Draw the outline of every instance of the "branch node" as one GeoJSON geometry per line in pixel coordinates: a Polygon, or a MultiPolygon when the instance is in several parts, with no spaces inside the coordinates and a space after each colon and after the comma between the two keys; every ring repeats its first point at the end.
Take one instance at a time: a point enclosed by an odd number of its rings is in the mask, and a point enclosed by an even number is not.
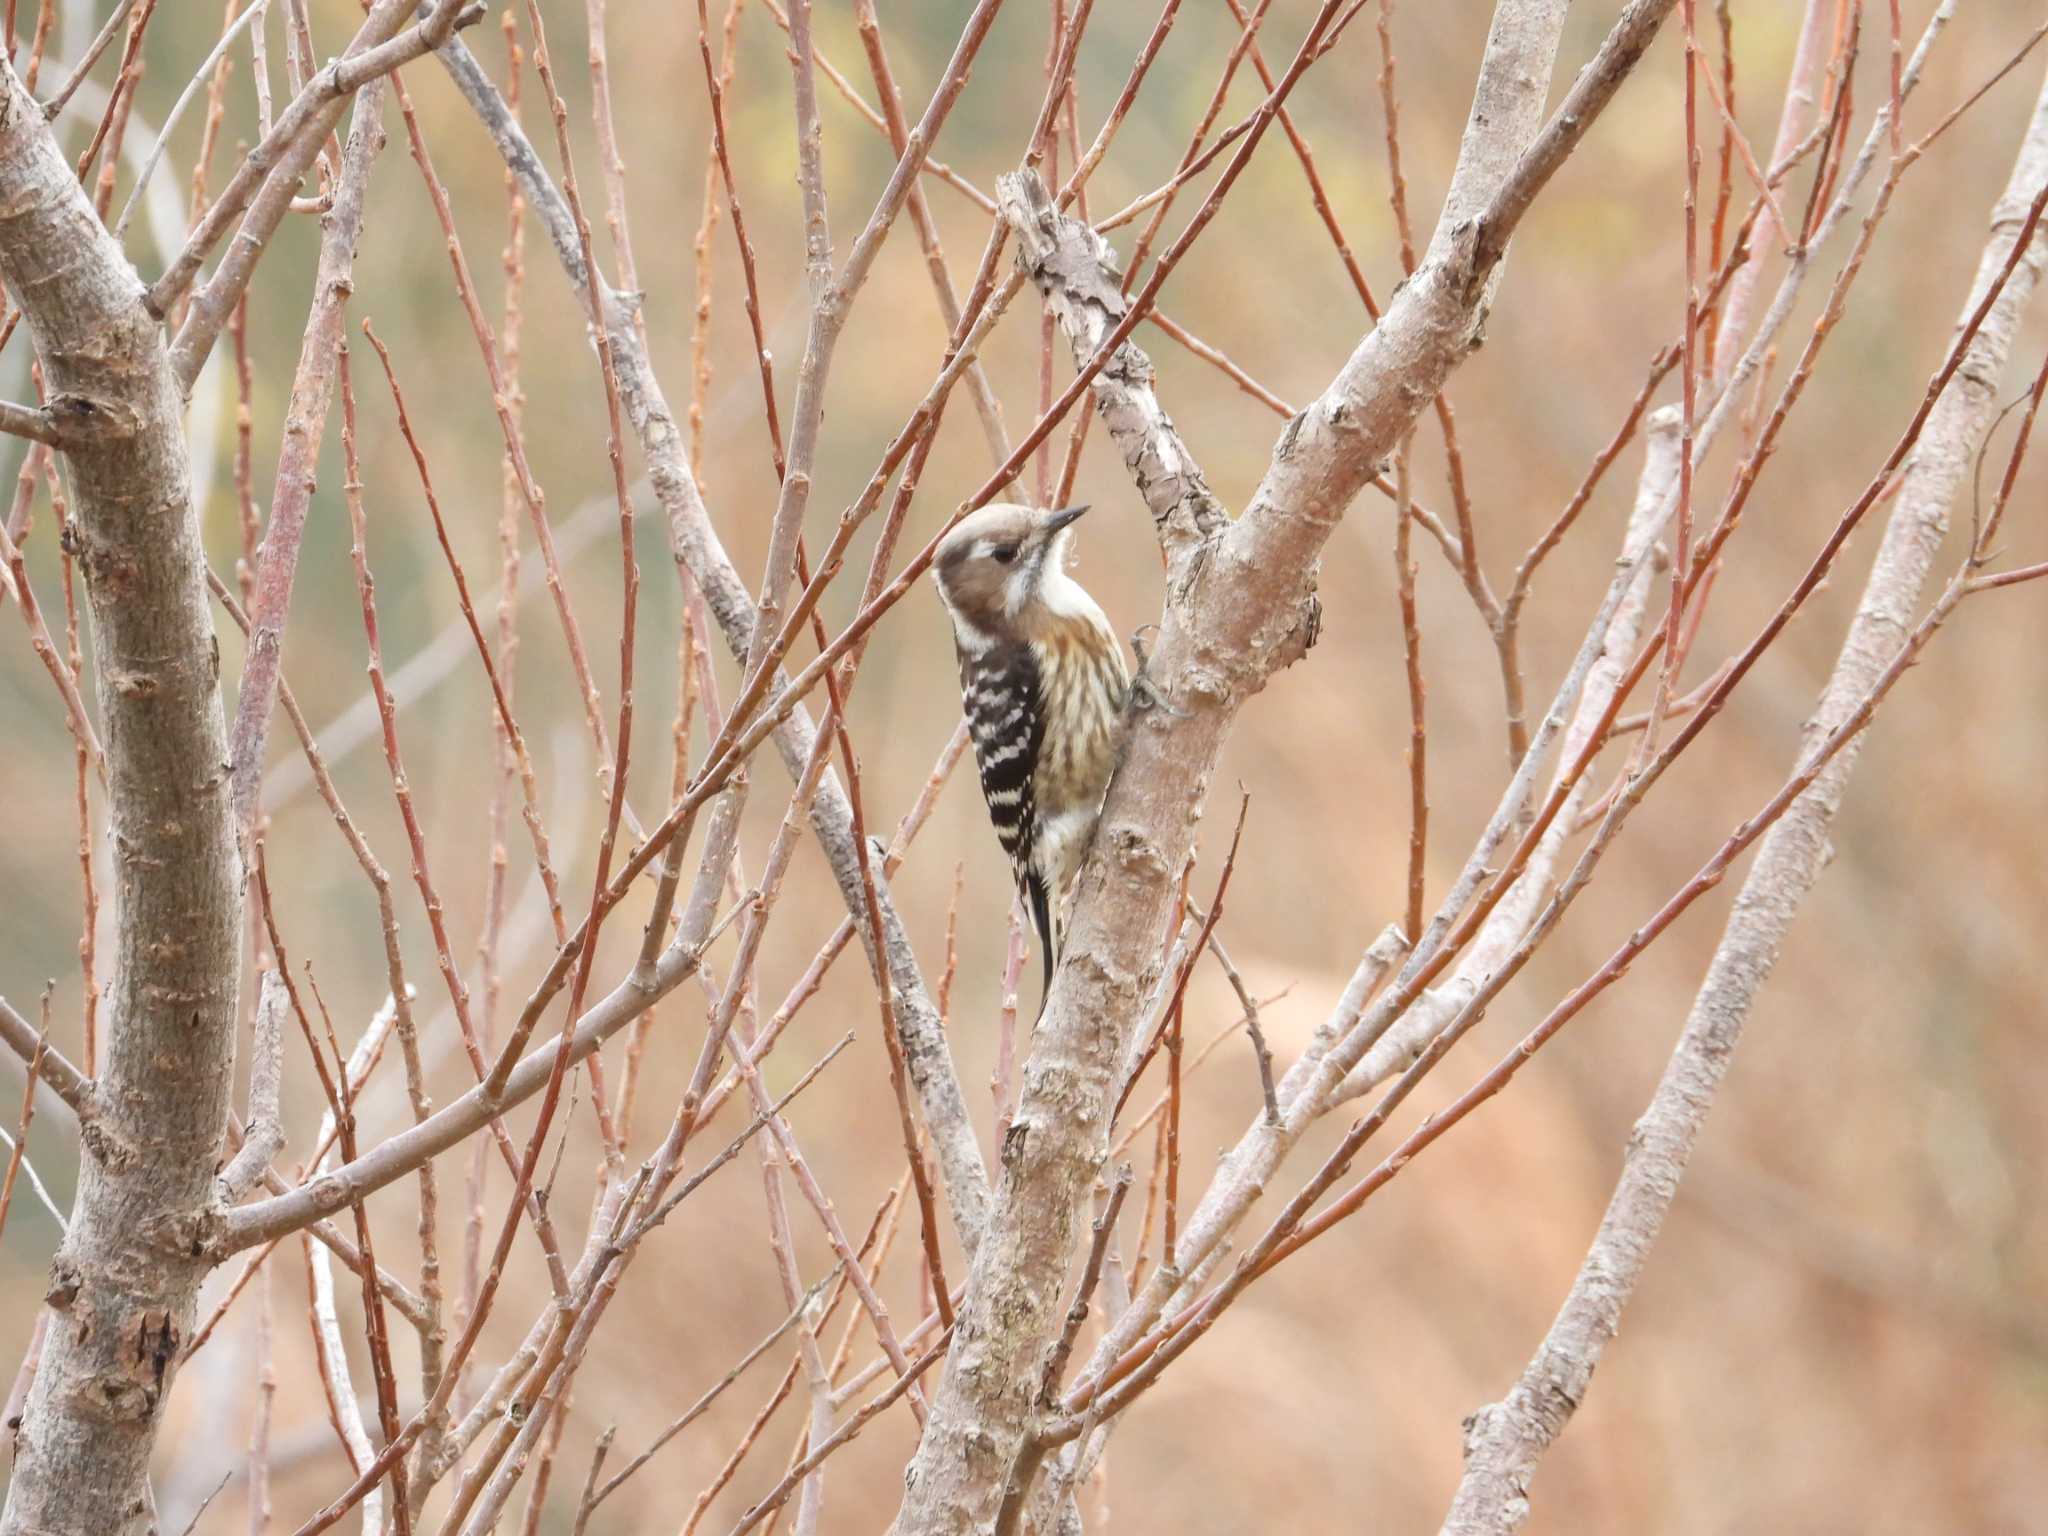
{"type": "Polygon", "coordinates": [[[288,994],[279,972],[265,971],[253,1025],[253,1050],[249,1096],[249,1111],[243,1144],[217,1180],[221,1204],[232,1204],[253,1188],[286,1143],[280,1108],[281,1086],[281,1035],[288,994]]]}

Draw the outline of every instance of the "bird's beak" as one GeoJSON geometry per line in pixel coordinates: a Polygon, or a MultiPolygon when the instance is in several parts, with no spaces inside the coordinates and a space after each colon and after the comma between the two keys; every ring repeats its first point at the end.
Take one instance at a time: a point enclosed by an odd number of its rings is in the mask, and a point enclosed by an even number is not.
{"type": "Polygon", "coordinates": [[[1083,504],[1055,511],[1048,514],[1044,527],[1047,535],[1055,534],[1070,525],[1089,510],[1089,505],[1083,504]]]}

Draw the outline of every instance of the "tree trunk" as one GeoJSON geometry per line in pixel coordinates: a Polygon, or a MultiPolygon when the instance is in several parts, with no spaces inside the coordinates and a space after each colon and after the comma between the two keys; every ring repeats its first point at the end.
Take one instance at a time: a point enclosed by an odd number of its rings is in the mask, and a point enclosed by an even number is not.
{"type": "Polygon", "coordinates": [[[109,774],[117,936],[107,1053],[84,1115],[79,1193],[48,1289],[53,1321],[20,1429],[10,1497],[0,1532],[137,1536],[153,1527],[147,1472],[162,1403],[190,1329],[203,1263],[195,1257],[216,1171],[232,1081],[241,878],[230,816],[218,649],[210,619],[180,400],[161,325],[145,306],[145,286],[101,222],[15,71],[0,60],[0,277],[28,320],[56,415],[77,430],[66,456],[74,519],[67,531],[86,581],[109,774]]]}

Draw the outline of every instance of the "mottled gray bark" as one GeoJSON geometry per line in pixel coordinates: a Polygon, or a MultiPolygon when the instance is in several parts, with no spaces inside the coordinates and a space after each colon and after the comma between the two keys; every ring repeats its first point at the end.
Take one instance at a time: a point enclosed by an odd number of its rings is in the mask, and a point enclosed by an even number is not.
{"type": "Polygon", "coordinates": [[[149,1528],[148,1457],[206,1263],[194,1255],[197,1219],[212,1200],[233,1069],[240,880],[230,810],[218,654],[208,604],[178,386],[161,329],[144,305],[145,286],[102,225],[34,101],[11,68],[0,61],[0,277],[23,308],[50,391],[99,426],[64,455],[74,517],[68,533],[85,576],[104,723],[115,868],[116,954],[107,1000],[107,1050],[85,1123],[75,1215],[54,1262],[48,1300],[55,1313],[21,1427],[3,1532],[138,1536],[149,1528]]]}
{"type": "MultiPolygon", "coordinates": [[[[1094,404],[1151,515],[1163,549],[1181,553],[1227,529],[1229,519],[1155,393],[1153,367],[1143,351],[1126,340],[1102,367],[1093,388],[1094,404]]],[[[1047,188],[1034,171],[998,177],[998,203],[1018,245],[1018,263],[1030,276],[1070,344],[1078,368],[1099,351],[1131,308],[1111,246],[1082,219],[1060,215],[1047,188]]]]}
{"type": "MultiPolygon", "coordinates": [[[[1848,742],[1763,840],[1664,1075],[1630,1139],[1622,1174],[1589,1252],[1552,1327],[1511,1392],[1466,1421],[1465,1471],[1442,1529],[1445,1536],[1503,1536],[1519,1529],[1529,1514],[1528,1488],[1542,1457],[1574,1414],[1647,1262],[1709,1108],[1794,918],[1827,860],[1829,832],[1864,737],[1848,742]]],[[[1804,732],[1802,755],[1812,752],[1867,694],[1908,633],[1955,501],[1998,411],[1997,388],[2025,307],[2048,259],[2048,242],[2037,234],[1978,331],[1962,365],[1933,410],[1908,466],[1870,577],[1830,679],[1804,732]]],[[[2048,87],[2044,87],[2008,186],[1992,214],[1991,233],[1957,329],[1962,329],[2009,258],[2029,208],[2048,177],[2048,87]]]]}
{"type": "Polygon", "coordinates": [[[1322,396],[1289,424],[1245,516],[1208,536],[1183,538],[1161,521],[1170,569],[1152,679],[1177,709],[1136,713],[1092,852],[1080,875],[1063,958],[1022,1074],[1018,1108],[1002,1150],[1002,1176],[969,1277],[947,1368],[907,1478],[898,1536],[969,1532],[991,1521],[1002,1483],[1041,1410],[1036,1386],[1057,1326],[1062,1282],[1085,1222],[1082,1207],[1100,1166],[1123,1054],[1157,972],[1160,936],[1217,759],[1240,708],[1274,674],[1303,655],[1315,636],[1315,561],[1350,502],[1476,341],[1497,263],[1522,214],[1619,85],[1670,8],[1668,0],[1632,4],[1557,116],[1539,131],[1565,0],[1503,0],[1497,9],[1447,210],[1426,259],[1322,396]]]}

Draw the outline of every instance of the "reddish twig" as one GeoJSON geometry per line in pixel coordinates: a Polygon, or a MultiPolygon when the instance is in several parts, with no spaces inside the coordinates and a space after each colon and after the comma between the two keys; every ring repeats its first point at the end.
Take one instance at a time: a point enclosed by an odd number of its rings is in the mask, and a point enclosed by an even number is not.
{"type": "MultiPolygon", "coordinates": [[[[1725,250],[1726,219],[1732,198],[1732,159],[1737,126],[1736,73],[1730,0],[1713,0],[1720,45],[1722,78],[1719,98],[1724,110],[1718,153],[1715,201],[1710,227],[1708,265],[1719,269],[1725,250]]],[[[1703,365],[1709,378],[1717,377],[1716,350],[1719,340],[1719,328],[1711,311],[1704,341],[1703,365]]]]}
{"type": "Polygon", "coordinates": [[[1407,755],[1410,781],[1410,815],[1405,932],[1411,945],[1420,939],[1423,926],[1428,822],[1426,685],[1423,679],[1415,587],[1416,567],[1410,556],[1411,503],[1410,496],[1410,438],[1395,454],[1394,560],[1410,714],[1410,743],[1407,755]]]}
{"type": "Polygon", "coordinates": [[[47,1051],[50,987],[46,986],[42,1004],[42,1023],[37,1035],[35,1047],[27,1062],[21,1106],[16,1118],[16,1128],[4,1175],[0,1177],[0,1234],[4,1231],[15,1183],[26,1157],[27,1138],[34,1115],[36,1090],[47,1051]]]}
{"type": "MultiPolygon", "coordinates": [[[[820,50],[813,47],[813,54],[817,68],[824,74],[844,100],[871,126],[885,133],[891,132],[883,112],[866,100],[848,77],[820,50]]],[[[947,183],[985,213],[992,214],[996,211],[995,201],[953,168],[927,155],[921,167],[921,174],[934,177],[947,183]]],[[[786,35],[790,29],[789,13],[775,0],[763,0],[766,10],[786,35]]],[[[863,28],[865,24],[857,10],[856,25],[863,28]]]]}
{"type": "MultiPolygon", "coordinates": [[[[77,853],[81,876],[81,911],[78,953],[80,962],[82,1022],[81,1053],[86,1073],[98,1071],[98,1011],[102,993],[97,976],[98,883],[94,872],[92,815],[88,783],[91,755],[85,742],[74,738],[74,795],[77,830],[77,853]]],[[[75,688],[83,673],[74,558],[71,550],[60,542],[64,591],[67,668],[75,688]]],[[[43,455],[42,462],[52,501],[53,520],[62,528],[68,522],[65,494],[52,456],[43,455]]]]}
{"type": "MultiPolygon", "coordinates": [[[[31,586],[23,553],[4,527],[0,527],[0,557],[9,575],[12,593],[16,598],[29,633],[31,647],[56,686],[65,709],[66,723],[78,751],[88,754],[97,767],[102,786],[106,783],[104,756],[74,674],[52,638],[31,586]]],[[[43,451],[39,446],[31,454],[43,451]]]]}
{"type": "Polygon", "coordinates": [[[338,185],[335,208],[324,226],[313,299],[293,381],[266,533],[262,544],[249,609],[251,628],[230,742],[234,815],[244,842],[254,836],[263,762],[282,660],[284,637],[317,461],[335,382],[369,171],[385,141],[381,122],[383,82],[373,80],[362,93],[338,185]]]}
{"type": "Polygon", "coordinates": [[[797,1484],[834,1452],[860,1433],[869,1421],[895,1403],[944,1355],[951,1341],[951,1326],[946,1326],[937,1340],[912,1363],[909,1371],[883,1392],[849,1417],[833,1434],[808,1454],[733,1526],[726,1536],[742,1536],[783,1503],[797,1484]]]}
{"type": "Polygon", "coordinates": [[[483,310],[454,220],[446,189],[437,175],[403,80],[394,79],[395,92],[406,126],[411,152],[442,230],[452,273],[483,362],[505,451],[514,466],[577,685],[593,747],[608,777],[615,759],[598,692],[580,629],[561,571],[561,561],[552,527],[545,513],[545,497],[527,459],[521,420],[513,413],[514,388],[483,310]]]}

